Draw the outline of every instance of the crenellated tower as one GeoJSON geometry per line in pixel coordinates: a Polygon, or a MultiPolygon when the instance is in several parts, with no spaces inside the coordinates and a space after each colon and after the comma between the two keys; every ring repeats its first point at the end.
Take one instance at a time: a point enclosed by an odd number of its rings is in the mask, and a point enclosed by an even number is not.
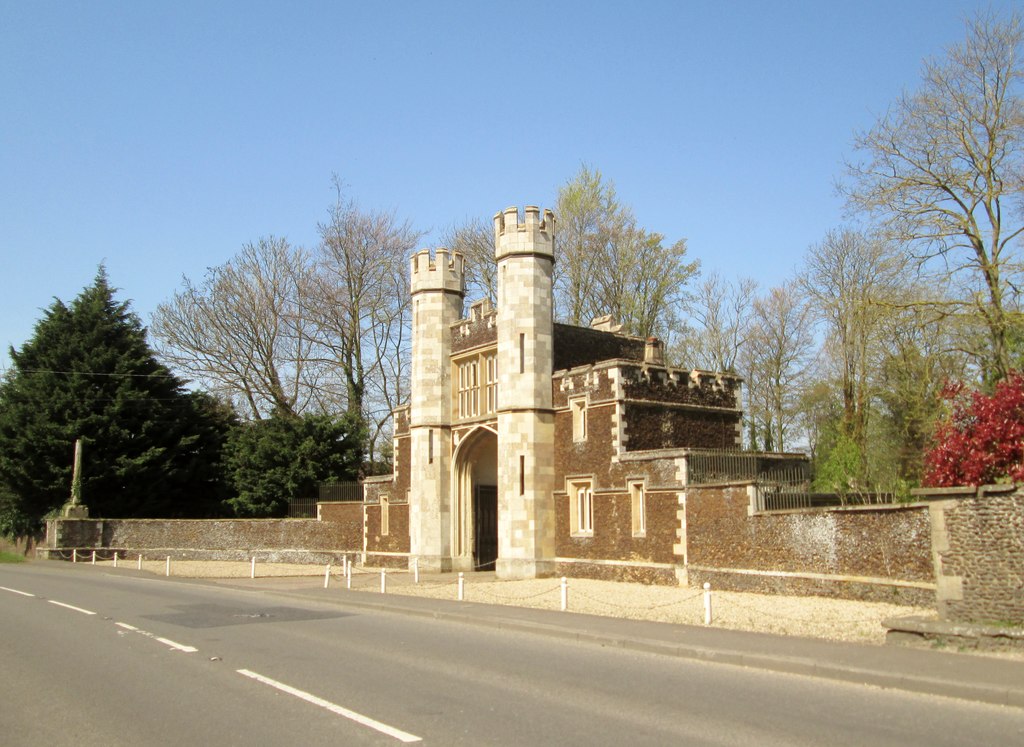
{"type": "Polygon", "coordinates": [[[497,574],[504,578],[530,578],[554,573],[555,542],[554,483],[554,414],[552,409],[554,214],[528,205],[521,221],[517,208],[512,207],[494,216],[495,247],[498,266],[497,353],[498,382],[498,547],[497,574]]]}
{"type": "Polygon", "coordinates": [[[412,345],[410,415],[410,492],[409,497],[410,551],[422,570],[451,571],[451,456],[452,396],[450,366],[451,342],[450,326],[461,319],[464,294],[464,259],[462,254],[439,248],[432,259],[429,249],[418,252],[411,257],[412,345]]]}

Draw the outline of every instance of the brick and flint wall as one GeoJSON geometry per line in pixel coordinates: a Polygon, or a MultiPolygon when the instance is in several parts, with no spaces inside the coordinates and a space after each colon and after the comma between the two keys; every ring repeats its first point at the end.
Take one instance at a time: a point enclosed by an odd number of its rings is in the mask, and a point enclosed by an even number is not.
{"type": "Polygon", "coordinates": [[[247,561],[255,556],[259,562],[316,563],[340,562],[342,554],[351,555],[362,551],[362,504],[354,503],[337,508],[337,521],[319,521],[307,519],[221,519],[199,520],[127,519],[57,519],[47,522],[47,550],[119,550],[134,556],[140,554],[146,559],[162,559],[169,555],[174,559],[247,561]]]}
{"type": "MultiPolygon", "coordinates": [[[[398,471],[394,477],[382,478],[367,478],[364,482],[364,507],[365,565],[392,568],[408,568],[410,544],[408,491],[405,487],[408,477],[401,478],[398,471]]],[[[408,438],[403,441],[408,446],[408,438]]]]}
{"type": "Polygon", "coordinates": [[[751,513],[751,483],[687,488],[686,497],[686,551],[690,584],[695,585],[710,582],[714,588],[753,592],[827,596],[928,606],[934,605],[935,587],[931,555],[931,532],[928,506],[921,504],[855,506],[759,513],[751,513]]]}

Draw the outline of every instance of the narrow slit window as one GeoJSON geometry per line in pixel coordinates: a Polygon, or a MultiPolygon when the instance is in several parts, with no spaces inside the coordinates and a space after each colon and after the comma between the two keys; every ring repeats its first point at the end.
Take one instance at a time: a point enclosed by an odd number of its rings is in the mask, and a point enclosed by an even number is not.
{"type": "Polygon", "coordinates": [[[520,477],[520,495],[525,495],[525,455],[520,455],[519,459],[520,463],[519,467],[520,477]]]}
{"type": "Polygon", "coordinates": [[[389,497],[386,495],[382,495],[380,499],[380,532],[383,537],[389,535],[389,497]]]}
{"type": "Polygon", "coordinates": [[[525,373],[525,334],[520,332],[519,339],[519,345],[520,373],[525,373]]]}
{"type": "Polygon", "coordinates": [[[584,398],[569,401],[572,416],[573,438],[573,442],[581,442],[587,440],[587,404],[584,398]]]}
{"type": "Polygon", "coordinates": [[[428,429],[428,463],[432,464],[434,460],[434,433],[433,429],[428,429]]]}
{"type": "Polygon", "coordinates": [[[486,357],[486,412],[489,414],[497,411],[497,362],[496,355],[493,354],[486,357]]]}
{"type": "Polygon", "coordinates": [[[645,485],[641,480],[630,484],[631,507],[632,521],[632,533],[634,537],[641,537],[646,536],[646,504],[645,485]]]}

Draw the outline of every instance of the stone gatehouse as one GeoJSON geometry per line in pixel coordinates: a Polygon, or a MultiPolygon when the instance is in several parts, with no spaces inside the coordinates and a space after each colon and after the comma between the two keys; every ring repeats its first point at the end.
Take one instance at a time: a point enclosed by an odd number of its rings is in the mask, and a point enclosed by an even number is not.
{"type": "Polygon", "coordinates": [[[494,217],[495,255],[498,267],[498,301],[495,309],[486,301],[471,303],[464,317],[464,256],[442,249],[421,251],[411,258],[413,344],[410,404],[395,413],[394,474],[365,481],[365,549],[399,564],[415,558],[420,568],[439,571],[494,568],[502,578],[525,578],[563,573],[674,582],[685,575],[687,458],[692,449],[738,449],[741,435],[740,377],[729,374],[666,367],[661,342],[622,335],[609,317],[597,320],[589,329],[553,323],[554,215],[535,207],[507,209],[494,217]]]}

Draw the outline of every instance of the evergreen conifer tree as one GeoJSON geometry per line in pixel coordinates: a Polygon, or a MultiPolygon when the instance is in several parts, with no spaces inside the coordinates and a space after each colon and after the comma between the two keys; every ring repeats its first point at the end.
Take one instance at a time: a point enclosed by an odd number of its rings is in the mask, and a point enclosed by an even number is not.
{"type": "Polygon", "coordinates": [[[225,448],[225,464],[237,494],[227,502],[236,515],[246,517],[278,517],[287,515],[288,502],[295,499],[316,497],[319,483],[357,480],[363,457],[362,445],[366,440],[360,417],[347,413],[338,418],[322,415],[288,416],[277,414],[270,418],[242,425],[234,429],[225,448]]]}
{"type": "Polygon", "coordinates": [[[101,266],[93,283],[68,305],[56,299],[36,326],[32,338],[18,350],[10,349],[13,366],[0,385],[0,532],[8,534],[33,531],[45,514],[61,507],[70,497],[75,439],[83,440],[82,499],[93,517],[172,517],[217,515],[227,494],[219,457],[233,416],[209,396],[186,391],[181,380],[157,362],[146,340],[146,332],[127,302],[118,302],[101,266]]]}

